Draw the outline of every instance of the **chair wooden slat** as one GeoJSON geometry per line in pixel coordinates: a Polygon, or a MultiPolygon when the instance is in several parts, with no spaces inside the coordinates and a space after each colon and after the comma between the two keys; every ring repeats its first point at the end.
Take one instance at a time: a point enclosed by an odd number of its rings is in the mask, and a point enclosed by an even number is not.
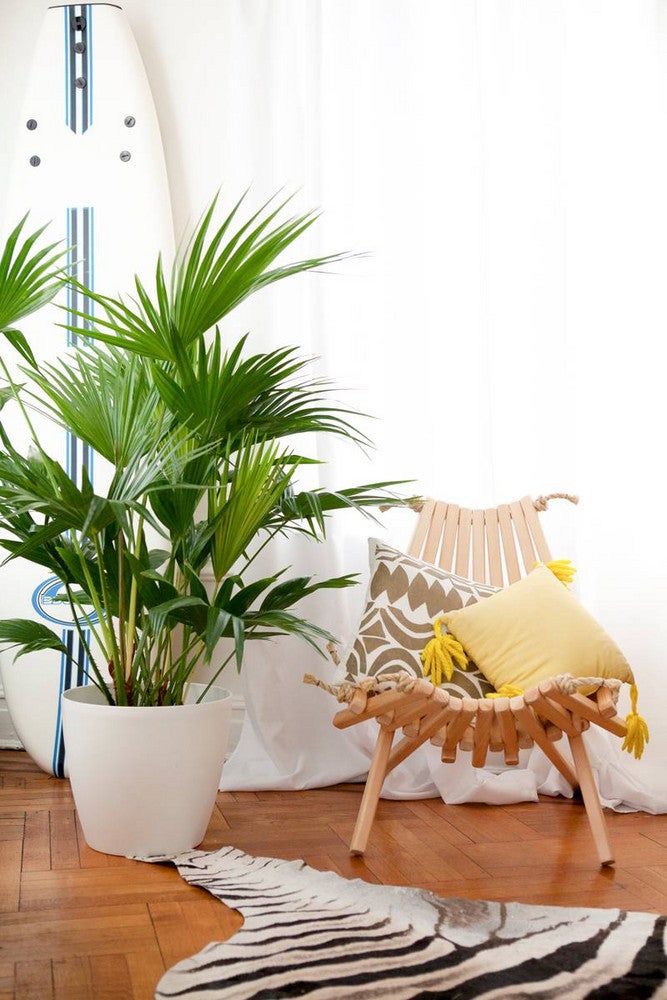
{"type": "Polygon", "coordinates": [[[617,713],[611,692],[608,687],[600,686],[595,693],[595,697],[598,709],[604,718],[609,718],[614,717],[617,713]]]}
{"type": "Polygon", "coordinates": [[[474,746],[472,754],[472,766],[479,768],[484,766],[486,760],[489,744],[492,723],[494,719],[494,707],[491,700],[484,700],[479,703],[476,722],[474,732],[474,746]]]}
{"type": "Polygon", "coordinates": [[[531,537],[526,524],[525,514],[520,502],[516,502],[510,505],[510,510],[515,534],[518,541],[524,566],[526,573],[530,572],[537,560],[536,554],[531,537]]]}
{"type": "Polygon", "coordinates": [[[522,696],[510,699],[510,707],[521,726],[533,739],[547,757],[560,772],[568,783],[573,787],[577,787],[578,783],[576,775],[569,763],[562,756],[549,739],[544,729],[540,724],[530,708],[525,703],[522,696]]]}
{"type": "Polygon", "coordinates": [[[458,533],[456,551],[455,574],[466,577],[469,577],[470,555],[470,542],[472,522],[472,510],[465,508],[461,508],[459,513],[458,533]]]}
{"type": "Polygon", "coordinates": [[[573,723],[571,714],[562,707],[551,701],[536,687],[524,693],[524,700],[540,716],[558,727],[569,736],[576,736],[579,732],[573,723]]]}
{"type": "Polygon", "coordinates": [[[534,741],[522,727],[518,721],[517,722],[518,745],[520,749],[530,749],[534,746],[534,741]]]}
{"type": "Polygon", "coordinates": [[[497,509],[493,508],[484,511],[488,560],[488,581],[477,581],[481,582],[489,582],[492,586],[503,587],[503,573],[497,509]]]}
{"type": "Polygon", "coordinates": [[[393,749],[388,759],[386,774],[390,771],[428,740],[432,738],[436,732],[442,728],[451,714],[450,706],[446,705],[437,712],[433,714],[421,727],[418,735],[414,738],[404,737],[393,749]]]}
{"type": "Polygon", "coordinates": [[[539,560],[545,563],[551,561],[552,555],[544,534],[533,500],[529,497],[524,497],[520,502],[526,521],[527,525],[532,537],[539,560]]]}
{"type": "Polygon", "coordinates": [[[472,579],[477,582],[484,584],[487,580],[486,563],[485,540],[484,510],[473,510],[472,515],[472,579]]]}
{"type": "Polygon", "coordinates": [[[573,712],[617,736],[624,738],[627,734],[627,723],[617,715],[611,718],[607,718],[601,715],[596,704],[580,694],[568,694],[554,689],[550,694],[549,697],[573,712]]]}
{"type": "Polygon", "coordinates": [[[396,706],[404,704],[406,696],[404,691],[389,690],[379,694],[368,700],[366,710],[361,714],[353,712],[348,708],[342,709],[334,715],[333,724],[336,728],[347,728],[358,723],[378,716],[396,706]]]}
{"type": "Polygon", "coordinates": [[[423,560],[435,565],[438,559],[438,554],[441,544],[442,534],[448,507],[447,503],[437,503],[432,513],[431,520],[428,531],[423,550],[423,560]]]}
{"type": "Polygon", "coordinates": [[[502,738],[504,755],[506,764],[512,766],[518,764],[519,758],[518,736],[517,736],[515,719],[510,710],[509,699],[505,698],[494,699],[494,711],[500,727],[500,733],[502,738]]]}
{"type": "Polygon", "coordinates": [[[460,711],[457,715],[448,725],[443,751],[454,749],[463,735],[470,722],[475,716],[477,712],[477,701],[469,698],[463,698],[461,701],[461,707],[460,711]]]}
{"type": "Polygon", "coordinates": [[[435,500],[430,499],[425,501],[417,521],[417,523],[408,547],[408,554],[422,559],[423,553],[423,547],[436,504],[435,500]]]}
{"type": "Polygon", "coordinates": [[[381,717],[379,719],[388,729],[396,730],[404,726],[408,720],[415,718],[419,718],[425,711],[429,697],[424,696],[414,700],[402,707],[395,710],[392,714],[392,718],[388,719],[381,717]]]}
{"type": "Polygon", "coordinates": [[[469,724],[459,741],[459,745],[461,750],[469,752],[473,750],[474,744],[474,726],[470,725],[469,724]]]}
{"type": "Polygon", "coordinates": [[[453,568],[455,547],[457,539],[458,523],[460,508],[454,504],[448,504],[448,514],[445,525],[439,564],[441,568],[451,571],[453,568]]]}
{"type": "Polygon", "coordinates": [[[489,742],[489,750],[495,753],[502,752],[504,748],[502,732],[500,725],[500,721],[495,712],[492,721],[489,742]]]}
{"type": "Polygon", "coordinates": [[[512,583],[521,578],[521,572],[517,556],[512,526],[511,514],[509,505],[500,505],[498,508],[498,516],[504,559],[508,582],[512,583]]]}

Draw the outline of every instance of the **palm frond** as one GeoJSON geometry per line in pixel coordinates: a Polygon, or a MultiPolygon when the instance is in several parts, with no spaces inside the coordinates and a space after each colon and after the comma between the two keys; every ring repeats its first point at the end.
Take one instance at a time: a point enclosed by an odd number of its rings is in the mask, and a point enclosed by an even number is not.
{"type": "Polygon", "coordinates": [[[343,253],[305,259],[285,265],[273,266],[277,260],[317,219],[315,211],[293,216],[281,222],[276,221],[289,199],[276,207],[272,198],[235,231],[229,232],[242,202],[241,198],[217,229],[213,230],[214,200],[174,264],[170,280],[166,278],[160,258],[156,268],[156,289],[152,296],[139,278],[135,280],[135,296],[132,300],[114,299],[86,289],[88,297],[100,307],[101,313],[96,316],[82,312],[74,314],[90,323],[92,337],[112,345],[124,347],[147,357],[178,364],[180,351],[187,350],[246,298],[258,290],[289,276],[323,267],[351,256],[343,253]]]}
{"type": "Polygon", "coordinates": [[[5,619],[0,621],[0,645],[18,648],[15,659],[26,654],[43,650],[50,649],[67,654],[68,651],[57,634],[45,625],[32,620],[20,619],[5,619]]]}
{"type": "Polygon", "coordinates": [[[22,334],[14,328],[17,323],[52,300],[66,283],[67,278],[63,270],[63,261],[66,249],[57,250],[59,243],[52,243],[38,250],[35,248],[46,227],[42,227],[25,237],[24,230],[28,216],[26,215],[11,232],[0,254],[0,331],[6,338],[34,368],[35,362],[31,349],[22,334]]]}

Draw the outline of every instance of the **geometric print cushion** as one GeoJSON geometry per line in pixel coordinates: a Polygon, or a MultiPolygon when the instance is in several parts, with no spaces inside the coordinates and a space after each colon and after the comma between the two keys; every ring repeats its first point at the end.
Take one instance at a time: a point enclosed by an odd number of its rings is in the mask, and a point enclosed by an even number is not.
{"type": "MultiPolygon", "coordinates": [[[[404,670],[417,677],[423,676],[420,654],[433,635],[433,621],[444,612],[458,610],[496,593],[499,588],[482,585],[431,565],[392,548],[382,541],[371,538],[369,542],[370,577],[366,603],[355,638],[341,658],[348,681],[359,675],[376,675],[404,670]]],[[[446,690],[460,697],[482,698],[495,689],[471,661],[466,672],[456,668],[451,681],[440,685],[446,690]]]]}

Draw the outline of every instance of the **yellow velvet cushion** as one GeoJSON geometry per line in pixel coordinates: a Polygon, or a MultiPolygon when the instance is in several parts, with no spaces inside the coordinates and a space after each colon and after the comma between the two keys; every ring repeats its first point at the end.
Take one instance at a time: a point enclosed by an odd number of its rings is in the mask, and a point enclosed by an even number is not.
{"type": "Polygon", "coordinates": [[[525,690],[550,677],[562,674],[584,677],[616,678],[629,683],[633,681],[631,668],[615,642],[546,566],[540,564],[524,578],[480,603],[440,615],[446,626],[496,689],[510,683],[525,690]]]}

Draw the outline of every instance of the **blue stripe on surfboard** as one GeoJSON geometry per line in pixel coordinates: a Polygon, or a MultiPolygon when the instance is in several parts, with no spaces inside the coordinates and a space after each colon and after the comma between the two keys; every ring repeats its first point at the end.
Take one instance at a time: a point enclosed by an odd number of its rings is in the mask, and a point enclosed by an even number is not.
{"type": "MultiPolygon", "coordinates": [[[[94,213],[92,207],[85,207],[80,211],[82,226],[82,279],[84,286],[92,288],[92,264],[93,260],[92,229],[92,220],[94,213]]],[[[92,450],[88,444],[81,442],[81,463],[88,475],[92,483],[92,450]]],[[[88,295],[83,292],[82,301],[82,311],[88,314],[92,314],[94,304],[88,295]]],[[[77,319],[77,323],[83,332],[87,333],[91,327],[89,321],[82,319],[77,319]]],[[[74,481],[80,483],[78,474],[74,481]]]]}
{"type": "Polygon", "coordinates": [[[69,93],[68,78],[69,80],[69,59],[70,55],[69,38],[69,20],[68,9],[66,6],[63,11],[64,35],[64,56],[65,78],[64,96],[65,102],[65,122],[68,127],[70,126],[69,93]]]}
{"type": "Polygon", "coordinates": [[[88,109],[88,127],[92,126],[93,122],[93,86],[94,82],[93,65],[93,7],[89,3],[86,7],[87,31],[86,60],[86,71],[88,82],[88,86],[86,90],[88,109]]]}
{"type": "Polygon", "coordinates": [[[93,69],[92,32],[93,8],[91,4],[83,5],[68,5],[64,7],[65,48],[64,55],[65,79],[65,120],[68,127],[77,134],[84,134],[93,123],[93,69]],[[84,88],[77,88],[76,81],[78,76],[84,77],[85,84],[84,88]],[[76,18],[83,18],[85,23],[82,29],[76,30],[76,18]],[[78,41],[84,44],[84,52],[77,53],[75,47],[78,41]]]}
{"type": "MultiPolygon", "coordinates": [[[[81,686],[89,683],[87,667],[87,656],[83,642],[72,629],[63,628],[61,639],[69,652],[61,654],[60,687],[60,694],[74,686],[81,686]],[[78,645],[76,659],[74,655],[75,645],[78,645]],[[76,670],[73,677],[73,667],[76,662],[76,670]]],[[[62,724],[62,715],[61,698],[58,699],[56,725],[52,761],[53,774],[57,777],[65,777],[65,748],[62,724]]],[[[91,630],[84,630],[86,644],[90,643],[91,630]]]]}
{"type": "MultiPolygon", "coordinates": [[[[94,210],[92,206],[81,208],[67,208],[67,238],[70,249],[68,262],[71,273],[87,287],[94,287],[94,210]]],[[[84,292],[79,299],[79,290],[69,285],[67,291],[67,325],[81,330],[81,335],[74,330],[67,330],[67,346],[75,346],[90,328],[90,322],[74,314],[78,312],[84,312],[92,315],[94,311],[94,303],[84,292]]],[[[79,452],[78,439],[67,430],[66,435],[66,470],[71,479],[80,486],[79,452]]],[[[80,456],[81,464],[86,470],[91,481],[93,473],[93,451],[87,443],[81,441],[80,456]]]]}
{"type": "Polygon", "coordinates": [[[65,751],[62,724],[61,693],[69,688],[68,680],[71,672],[70,660],[73,633],[71,629],[63,628],[61,638],[68,651],[61,654],[60,680],[59,687],[59,696],[57,702],[57,712],[52,761],[52,770],[56,777],[65,777],[64,756],[65,751]]]}
{"type": "MultiPolygon", "coordinates": [[[[61,709],[61,694],[70,687],[91,683],[88,671],[89,659],[85,647],[75,628],[71,626],[62,626],[61,639],[67,650],[61,654],[59,690],[52,758],[53,774],[62,778],[65,773],[65,750],[62,730],[61,709]]],[[[66,233],[68,252],[68,265],[70,273],[85,285],[93,287],[94,273],[94,210],[92,206],[80,207],[69,207],[66,211],[66,233]]],[[[86,471],[92,483],[93,477],[93,452],[89,445],[81,441],[68,430],[65,436],[65,467],[68,475],[74,483],[80,485],[79,451],[81,465],[86,471]]],[[[77,289],[68,285],[66,293],[66,307],[67,325],[81,330],[81,335],[74,330],[67,330],[67,346],[75,345],[88,331],[90,324],[74,314],[79,311],[93,314],[93,303],[87,295],[80,296],[77,289]]],[[[41,609],[37,596],[49,581],[42,581],[33,593],[33,605],[41,616],[48,619],[47,614],[41,609]]],[[[90,645],[91,631],[85,629],[86,645],[90,645]]]]}
{"type": "MultiPolygon", "coordinates": [[[[68,264],[71,273],[87,287],[94,287],[94,209],[90,206],[82,208],[68,208],[67,213],[67,241],[70,248],[68,264]]],[[[79,462],[86,471],[91,481],[93,477],[94,453],[88,444],[80,441],[67,430],[66,435],[66,470],[71,479],[80,486],[81,482],[79,462]]],[[[67,309],[68,325],[77,327],[85,335],[90,328],[90,322],[75,315],[78,311],[93,314],[95,305],[88,295],[82,293],[80,302],[78,289],[68,285],[67,294],[67,309]]],[[[68,346],[76,345],[81,340],[81,335],[74,331],[68,329],[67,340],[68,346]]]]}

